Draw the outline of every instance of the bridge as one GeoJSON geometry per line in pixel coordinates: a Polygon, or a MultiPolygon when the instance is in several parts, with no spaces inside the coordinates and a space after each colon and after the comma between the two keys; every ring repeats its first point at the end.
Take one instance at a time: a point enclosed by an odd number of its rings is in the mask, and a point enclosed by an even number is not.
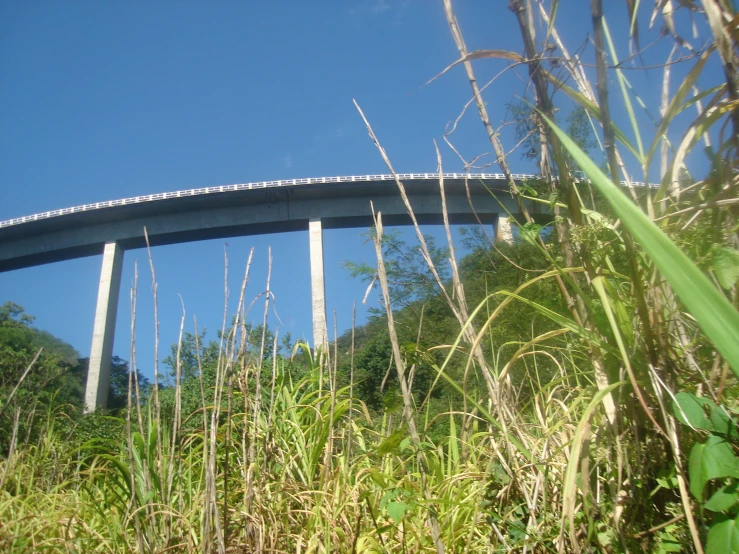
{"type": "MultiPolygon", "coordinates": [[[[372,225],[371,201],[386,225],[402,225],[412,223],[392,175],[366,175],[283,180],[198,188],[94,203],[21,217],[0,222],[0,272],[99,254],[103,255],[85,396],[86,410],[104,407],[107,395],[124,250],[146,247],[145,230],[152,246],[228,237],[302,230],[309,230],[309,242],[314,346],[327,341],[322,229],[368,227],[372,225]]],[[[498,223],[498,234],[510,228],[503,206],[513,214],[518,208],[508,193],[508,184],[502,174],[444,173],[444,190],[449,220],[452,224],[498,223]]],[[[399,174],[419,224],[442,223],[442,205],[438,173],[399,174]]],[[[512,177],[518,182],[536,176],[516,174],[512,177]]]]}

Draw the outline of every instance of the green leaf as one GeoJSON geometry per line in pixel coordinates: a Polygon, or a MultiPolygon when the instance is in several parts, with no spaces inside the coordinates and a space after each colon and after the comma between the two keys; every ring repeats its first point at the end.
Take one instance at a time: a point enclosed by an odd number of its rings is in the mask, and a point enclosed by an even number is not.
{"type": "Polygon", "coordinates": [[[389,517],[399,524],[405,513],[409,506],[403,502],[394,502],[390,502],[386,505],[386,509],[389,517]]]}
{"type": "Polygon", "coordinates": [[[604,532],[599,532],[597,535],[598,541],[602,547],[606,548],[613,544],[616,538],[613,529],[609,529],[604,532]]]}
{"type": "Polygon", "coordinates": [[[400,490],[394,489],[393,490],[389,490],[384,493],[379,505],[381,509],[385,509],[388,503],[393,501],[400,494],[400,490]]]}
{"type": "Polygon", "coordinates": [[[712,261],[711,268],[714,272],[719,283],[724,289],[730,289],[739,279],[739,251],[734,249],[720,246],[714,246],[712,250],[712,261]]]}
{"type": "Polygon", "coordinates": [[[381,456],[387,454],[395,453],[399,451],[401,444],[406,436],[406,433],[402,428],[394,432],[388,437],[384,439],[376,449],[376,454],[381,456]]]}
{"type": "Polygon", "coordinates": [[[371,478],[375,483],[381,487],[386,487],[388,483],[387,476],[383,473],[375,468],[369,468],[369,474],[371,478]]]}
{"type": "Polygon", "coordinates": [[[628,354],[611,306],[611,301],[606,292],[604,283],[605,281],[604,277],[598,276],[593,279],[592,283],[601,300],[604,311],[611,327],[617,344],[626,368],[630,368],[630,363],[628,354]]]}
{"type": "Polygon", "coordinates": [[[668,468],[664,468],[659,471],[657,475],[657,481],[660,487],[667,489],[678,489],[678,481],[675,474],[675,469],[673,464],[668,468]]]}
{"type": "Polygon", "coordinates": [[[706,554],[723,554],[739,552],[739,516],[733,519],[725,519],[711,526],[708,535],[706,554]]]}
{"type": "Polygon", "coordinates": [[[706,430],[716,434],[737,437],[736,423],[731,418],[725,409],[707,398],[700,398],[685,392],[675,394],[675,402],[673,406],[673,412],[680,423],[691,426],[696,429],[706,430]]]}
{"type": "MultiPolygon", "coordinates": [[[[603,122],[600,108],[596,103],[591,101],[581,93],[576,91],[557,79],[550,72],[545,72],[545,75],[555,88],[564,92],[587,111],[600,122],[603,122]]],[[[640,153],[631,143],[621,130],[611,121],[611,126],[613,130],[615,137],[638,159],[640,163],[643,163],[643,159],[640,153]]]]}
{"type": "Polygon", "coordinates": [[[739,437],[736,422],[731,418],[726,409],[721,406],[714,406],[714,409],[710,412],[710,417],[714,428],[713,432],[717,434],[725,435],[729,438],[735,439],[739,437]]]}
{"type": "Polygon", "coordinates": [[[737,493],[737,483],[732,483],[717,490],[705,504],[703,508],[716,512],[725,512],[732,508],[739,500],[739,493],[737,493]]]}
{"type": "MultiPolygon", "coordinates": [[[[639,131],[639,126],[627,88],[633,90],[633,89],[623,73],[622,69],[617,65],[615,71],[618,79],[627,113],[637,142],[637,146],[639,153],[639,159],[644,160],[643,146],[641,140],[641,135],[639,131]]],[[[618,64],[618,57],[613,44],[605,17],[603,17],[603,27],[604,35],[609,46],[612,60],[614,64],[618,64]]]]}
{"type": "Polygon", "coordinates": [[[703,491],[706,484],[712,479],[728,477],[739,477],[739,465],[730,444],[724,439],[718,436],[711,435],[705,444],[695,444],[691,451],[689,461],[690,491],[699,501],[703,502],[703,491]]]}
{"type": "Polygon", "coordinates": [[[521,238],[530,244],[534,244],[538,238],[542,229],[542,226],[533,222],[527,222],[527,223],[519,227],[519,231],[521,238]]]}
{"type": "Polygon", "coordinates": [[[498,296],[506,296],[517,300],[532,307],[562,327],[566,328],[579,335],[596,344],[605,351],[610,353],[615,351],[608,343],[602,340],[599,336],[568,318],[544,306],[524,297],[508,291],[502,290],[495,293],[498,296]]]}
{"type": "Polygon", "coordinates": [[[673,411],[675,416],[679,422],[697,429],[712,431],[714,427],[713,424],[707,416],[707,411],[710,413],[711,405],[716,406],[711,401],[704,398],[699,398],[687,392],[680,392],[675,395],[675,401],[673,404],[673,411]],[[704,410],[705,406],[708,410],[704,410]]]}
{"type": "Polygon", "coordinates": [[[606,199],[635,239],[651,259],[719,352],[728,362],[735,374],[739,377],[739,313],[689,258],[627,197],[569,137],[550,120],[542,115],[574,159],[591,180],[593,184],[606,199]]]}

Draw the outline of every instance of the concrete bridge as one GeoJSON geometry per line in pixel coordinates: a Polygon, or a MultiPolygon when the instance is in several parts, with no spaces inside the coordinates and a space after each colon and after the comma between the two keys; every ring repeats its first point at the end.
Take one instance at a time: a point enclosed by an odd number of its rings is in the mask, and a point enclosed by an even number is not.
{"type": "MultiPolygon", "coordinates": [[[[314,346],[327,341],[322,232],[324,228],[368,227],[372,225],[371,200],[387,226],[411,223],[392,175],[367,175],[284,180],[211,187],[140,196],[50,211],[0,222],[0,272],[93,255],[103,254],[85,398],[87,411],[104,406],[106,402],[124,250],[145,247],[144,227],[153,246],[217,238],[301,230],[309,230],[310,263],[314,346]]],[[[502,174],[445,173],[444,178],[447,209],[450,224],[497,223],[498,232],[510,236],[510,226],[500,203],[511,213],[518,211],[508,192],[508,185],[502,174]]],[[[442,223],[441,198],[437,173],[400,174],[419,224],[442,223]]],[[[513,175],[518,182],[534,175],[513,175]]]]}

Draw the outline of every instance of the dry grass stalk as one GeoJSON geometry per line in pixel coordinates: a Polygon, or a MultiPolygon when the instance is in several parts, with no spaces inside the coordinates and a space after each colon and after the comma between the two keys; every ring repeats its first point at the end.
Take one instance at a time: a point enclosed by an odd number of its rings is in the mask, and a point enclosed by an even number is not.
{"type": "MultiPolygon", "coordinates": [[[[353,304],[352,318],[351,335],[350,364],[349,400],[348,417],[348,424],[346,448],[346,470],[348,473],[351,457],[352,444],[353,434],[353,416],[354,386],[355,364],[355,336],[356,314],[356,299],[353,304]]],[[[356,535],[355,537],[355,546],[356,544],[356,535]]]]}
{"type": "Polygon", "coordinates": [[[384,149],[377,138],[370,124],[358,104],[354,101],[355,106],[366,125],[370,137],[394,178],[407,212],[412,221],[420,246],[421,252],[427,265],[432,273],[442,294],[464,332],[467,340],[472,346],[475,357],[480,367],[485,380],[490,398],[495,398],[497,386],[484,358],[482,350],[478,345],[478,338],[473,323],[460,311],[460,307],[449,295],[432,260],[427,244],[419,226],[404,186],[398,177],[384,149]]]}
{"type": "MultiPolygon", "coordinates": [[[[413,399],[406,380],[404,362],[402,358],[391,305],[387,277],[382,252],[382,240],[383,230],[381,213],[375,213],[373,205],[372,208],[373,218],[376,232],[373,238],[377,260],[378,279],[380,283],[386,312],[388,329],[392,348],[393,358],[395,364],[404,405],[404,416],[414,444],[419,445],[421,441],[417,429],[415,421],[415,411],[413,405],[413,399]]],[[[438,521],[430,508],[427,520],[435,547],[438,554],[443,554],[445,550],[441,538],[441,533],[438,521]]],[[[418,453],[419,468],[425,483],[425,464],[422,458],[422,452],[419,448],[418,453]]],[[[425,496],[429,500],[429,490],[424,490],[425,496]]]]}
{"type": "MultiPolygon", "coordinates": [[[[182,405],[182,394],[181,385],[182,369],[181,362],[182,340],[186,315],[184,301],[180,295],[182,307],[182,314],[179,331],[175,363],[175,404],[172,424],[171,445],[171,455],[169,461],[167,491],[167,498],[171,499],[172,497],[175,472],[175,460],[177,457],[178,464],[181,460],[174,453],[179,451],[180,439],[180,431],[182,423],[181,417],[182,405]]],[[[182,495],[177,495],[181,502],[182,495]]]]}
{"type": "Polygon", "coordinates": [[[518,202],[522,214],[529,215],[519,194],[517,186],[508,167],[503,146],[493,128],[480,92],[472,66],[468,58],[468,52],[452,6],[451,0],[443,0],[445,15],[461,58],[465,59],[463,65],[471,86],[480,117],[485,127],[489,139],[496,155],[496,161],[509,184],[511,193],[518,202]]]}
{"type": "MultiPolygon", "coordinates": [[[[152,282],[152,293],[154,313],[154,362],[153,366],[154,374],[154,387],[155,421],[158,423],[162,421],[161,416],[161,406],[159,394],[159,330],[158,307],[158,288],[148,234],[146,227],[143,228],[147,251],[147,255],[150,267],[152,282]]],[[[161,475],[162,471],[163,451],[161,438],[162,434],[160,428],[157,433],[157,471],[161,475]]]]}
{"type": "MultiPolygon", "coordinates": [[[[143,436],[143,421],[141,412],[140,399],[136,361],[136,310],[138,275],[138,261],[134,265],[134,279],[130,294],[131,314],[131,336],[127,399],[126,422],[126,435],[128,450],[128,459],[130,467],[135,467],[132,421],[133,403],[132,395],[135,391],[139,433],[143,436]]],[[[139,518],[134,518],[136,544],[139,554],[144,554],[144,539],[139,518]]],[[[130,475],[130,486],[132,491],[136,489],[136,474],[132,471],[130,475]]],[[[135,495],[131,495],[128,510],[134,509],[135,495]]]]}
{"type": "MultiPolygon", "coordinates": [[[[452,6],[452,0],[444,0],[444,6],[446,18],[456,45],[476,101],[480,118],[485,128],[496,155],[496,161],[509,184],[510,193],[517,203],[520,213],[528,223],[533,221],[520,194],[507,164],[504,148],[493,128],[480,92],[467,48],[452,6]]],[[[579,311],[575,307],[575,302],[571,297],[561,277],[557,276],[555,280],[576,322],[581,323],[579,311]]],[[[520,62],[524,61],[522,57],[516,54],[515,59],[520,62]]],[[[541,237],[538,238],[540,246],[544,247],[541,237]]],[[[565,259],[568,260],[568,253],[565,249],[565,259]]],[[[514,4],[518,5],[518,0],[514,0],[514,4]]],[[[568,262],[568,266],[573,264],[568,262]]]]}
{"type": "Polygon", "coordinates": [[[18,433],[20,420],[21,408],[20,406],[16,406],[14,412],[12,429],[11,438],[3,472],[2,478],[0,478],[0,491],[5,483],[8,474],[14,462],[14,457],[17,445],[18,433]]]}
{"type": "Polygon", "coordinates": [[[2,416],[6,408],[10,405],[13,398],[19,389],[19,388],[31,371],[36,362],[43,351],[43,347],[40,347],[33,358],[29,364],[26,368],[8,397],[5,403],[0,410],[0,416],[2,416]]]}
{"type": "MultiPolygon", "coordinates": [[[[130,293],[131,313],[131,332],[129,377],[133,375],[133,383],[136,399],[136,409],[139,433],[143,435],[144,432],[143,419],[141,408],[141,392],[139,384],[136,348],[136,311],[138,283],[138,260],[134,260],[134,274],[132,288],[130,293]]],[[[129,381],[129,390],[131,385],[129,381]]]]}
{"type": "MultiPolygon", "coordinates": [[[[571,179],[562,145],[552,131],[539,116],[538,124],[541,147],[541,175],[552,191],[560,190],[567,202],[569,215],[577,226],[586,223],[583,217],[579,197],[571,179]],[[556,183],[547,153],[551,150],[551,161],[556,168],[558,177],[556,183]]],[[[530,80],[534,83],[536,102],[541,113],[552,120],[554,108],[549,95],[548,85],[535,44],[535,32],[531,19],[526,15],[529,11],[522,0],[513,0],[509,6],[517,18],[524,44],[530,80]]],[[[564,218],[556,218],[557,232],[567,266],[575,265],[574,251],[569,240],[569,226],[564,218]]],[[[604,365],[602,354],[597,344],[591,343],[590,350],[597,384],[600,390],[607,388],[610,383],[604,365]]],[[[576,288],[575,304],[578,321],[592,332],[597,331],[585,305],[585,300],[576,288]]],[[[618,422],[618,411],[613,395],[608,394],[603,400],[607,416],[611,425],[615,427],[618,422]]],[[[611,133],[606,135],[606,145],[617,176],[618,170],[615,155],[613,133],[609,120],[604,120],[604,130],[607,126],[611,133]]],[[[587,252],[581,252],[581,257],[590,281],[596,276],[587,252]]],[[[599,72],[599,94],[604,94],[607,102],[607,88],[605,82],[601,83],[601,70],[605,79],[605,65],[599,72]]],[[[595,22],[595,13],[599,4],[598,0],[592,0],[595,22]]],[[[602,29],[601,29],[600,55],[605,54],[602,50],[602,29]]]]}
{"type": "Polygon", "coordinates": [[[663,389],[669,391],[666,386],[660,386],[661,380],[653,367],[649,367],[649,376],[652,381],[661,410],[664,419],[665,427],[672,452],[677,480],[684,512],[690,530],[694,548],[698,554],[703,554],[703,550],[700,538],[700,534],[692,511],[691,498],[688,491],[687,480],[683,464],[679,440],[677,433],[677,428],[676,421],[672,414],[665,405],[663,394],[663,389]]]}
{"type": "Polygon", "coordinates": [[[329,420],[331,423],[329,430],[325,448],[323,462],[324,470],[322,478],[323,482],[323,491],[327,493],[329,485],[331,470],[331,460],[334,449],[334,429],[333,424],[336,405],[336,378],[338,359],[338,338],[336,309],[333,313],[334,319],[334,338],[333,369],[328,366],[329,378],[329,387],[330,401],[329,420]]]}
{"type": "Polygon", "coordinates": [[[404,363],[401,353],[390,300],[389,289],[382,251],[382,238],[383,234],[382,217],[380,212],[375,212],[373,206],[372,210],[375,228],[375,234],[373,238],[378,265],[377,270],[383,298],[383,304],[385,308],[393,356],[393,360],[397,373],[404,404],[404,410],[403,414],[414,442],[419,443],[420,439],[416,426],[412,396],[408,387],[405,374],[404,363]]]}

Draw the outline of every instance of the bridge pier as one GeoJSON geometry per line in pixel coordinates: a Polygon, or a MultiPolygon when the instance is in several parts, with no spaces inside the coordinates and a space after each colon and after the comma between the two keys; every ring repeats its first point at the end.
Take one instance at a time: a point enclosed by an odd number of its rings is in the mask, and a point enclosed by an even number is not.
{"type": "Polygon", "coordinates": [[[309,241],[312,311],[314,348],[327,344],[327,333],[324,272],[323,251],[322,223],[320,218],[310,218],[309,223],[309,241]]]}
{"type": "Polygon", "coordinates": [[[507,215],[499,215],[496,227],[496,242],[504,242],[510,244],[513,242],[513,237],[511,224],[510,219],[507,215]]]}
{"type": "Polygon", "coordinates": [[[92,412],[97,408],[106,406],[107,396],[110,380],[110,371],[122,269],[123,249],[117,242],[107,242],[104,248],[100,281],[99,286],[85,394],[85,412],[92,412]]]}

